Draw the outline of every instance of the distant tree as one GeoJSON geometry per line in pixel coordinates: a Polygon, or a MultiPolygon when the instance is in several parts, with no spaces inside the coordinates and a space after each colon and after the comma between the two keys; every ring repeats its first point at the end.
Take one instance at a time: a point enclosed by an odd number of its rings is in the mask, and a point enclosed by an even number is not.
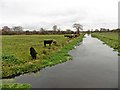
{"type": "Polygon", "coordinates": [[[105,32],[108,31],[104,28],[100,28],[100,29],[101,32],[105,32]]]}
{"type": "Polygon", "coordinates": [[[71,34],[73,32],[69,29],[68,29],[65,31],[69,34],[71,34]]]}
{"type": "Polygon", "coordinates": [[[11,31],[11,30],[8,26],[4,26],[3,28],[2,26],[2,31],[11,31]]]}
{"type": "Polygon", "coordinates": [[[58,31],[59,32],[62,30],[59,28],[58,31]]]}
{"type": "Polygon", "coordinates": [[[77,23],[73,24],[73,28],[76,28],[77,30],[77,34],[80,35],[80,30],[83,30],[83,26],[80,24],[75,24],[77,23]]]}
{"type": "Polygon", "coordinates": [[[61,32],[61,29],[60,28],[56,29],[58,30],[57,33],[58,34],[62,33],[61,32]]]}
{"type": "Polygon", "coordinates": [[[24,34],[29,35],[30,33],[30,31],[28,30],[24,32],[26,33],[24,34]]]}
{"type": "Polygon", "coordinates": [[[107,29],[105,30],[108,32],[111,30],[107,29]]]}
{"type": "Polygon", "coordinates": [[[95,29],[95,32],[99,32],[99,30],[97,29],[95,29]]]}
{"type": "Polygon", "coordinates": [[[11,28],[7,27],[9,26],[4,26],[4,28],[3,26],[1,31],[3,35],[11,35],[12,33],[11,28]]]}
{"type": "Polygon", "coordinates": [[[40,28],[40,32],[44,32],[45,30],[42,28],[40,28]]]}
{"type": "Polygon", "coordinates": [[[91,32],[92,31],[88,30],[85,32],[89,35],[91,32]]]}
{"type": "Polygon", "coordinates": [[[23,31],[23,27],[19,26],[15,26],[14,25],[13,30],[19,32],[23,31]]]}
{"type": "Polygon", "coordinates": [[[53,31],[57,31],[57,25],[54,25],[53,27],[53,31]]]}
{"type": "Polygon", "coordinates": [[[40,33],[43,34],[45,33],[45,29],[44,28],[40,28],[40,33]]]}
{"type": "Polygon", "coordinates": [[[34,34],[38,34],[39,33],[35,30],[34,29],[32,33],[34,34]]]}
{"type": "Polygon", "coordinates": [[[2,35],[2,30],[0,30],[0,35],[2,35]]]}

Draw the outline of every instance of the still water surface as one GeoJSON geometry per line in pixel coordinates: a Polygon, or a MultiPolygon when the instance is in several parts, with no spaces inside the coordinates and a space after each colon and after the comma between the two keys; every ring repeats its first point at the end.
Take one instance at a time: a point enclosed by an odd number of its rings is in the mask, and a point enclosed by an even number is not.
{"type": "Polygon", "coordinates": [[[95,38],[90,37],[92,36],[85,35],[85,37],[82,42],[81,45],[75,47],[75,49],[70,51],[70,55],[74,56],[73,57],[73,60],[57,65],[56,65],[52,67],[48,67],[36,73],[27,74],[16,77],[15,78],[15,82],[20,83],[29,83],[31,84],[33,88],[117,88],[118,86],[118,59],[117,52],[113,51],[114,50],[106,45],[103,45],[103,42],[95,38]]]}

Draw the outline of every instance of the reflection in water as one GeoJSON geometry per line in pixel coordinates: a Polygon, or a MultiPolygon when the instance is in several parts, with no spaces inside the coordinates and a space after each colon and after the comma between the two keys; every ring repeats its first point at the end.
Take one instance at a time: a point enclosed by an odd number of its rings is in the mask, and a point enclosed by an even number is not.
{"type": "Polygon", "coordinates": [[[85,37],[82,44],[81,42],[81,45],[77,46],[76,47],[74,50],[70,51],[70,53],[73,57],[73,60],[69,61],[66,62],[52,67],[48,67],[44,69],[37,73],[37,75],[36,77],[34,73],[30,74],[27,74],[19,76],[15,78],[16,82],[21,83],[29,83],[31,84],[33,88],[117,88],[118,86],[118,59],[117,52],[115,52],[109,47],[105,45],[103,45],[101,41],[95,38],[93,38],[89,35],[85,35],[86,39],[85,37]]]}

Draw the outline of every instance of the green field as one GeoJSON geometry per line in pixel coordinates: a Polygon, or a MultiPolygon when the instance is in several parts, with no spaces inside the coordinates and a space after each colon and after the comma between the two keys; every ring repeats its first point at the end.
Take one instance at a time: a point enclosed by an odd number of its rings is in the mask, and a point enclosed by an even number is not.
{"type": "MultiPolygon", "coordinates": [[[[30,47],[33,46],[41,57],[42,58],[45,56],[41,54],[43,54],[43,50],[46,50],[47,51],[49,47],[47,48],[44,48],[43,43],[44,38],[45,40],[48,39],[53,39],[58,41],[58,45],[62,44],[60,43],[64,44],[67,40],[67,38],[65,38],[61,35],[52,35],[54,36],[50,35],[27,35],[29,36],[25,35],[17,35],[13,36],[3,36],[2,39],[2,54],[5,55],[13,55],[17,58],[21,59],[22,61],[26,62],[30,61],[31,58],[29,52],[30,47]]],[[[53,51],[52,49],[54,49],[52,48],[57,49],[57,46],[53,46],[55,47],[50,47],[51,48],[49,52],[48,50],[48,55],[50,51],[54,52],[53,51]]]]}
{"type": "Polygon", "coordinates": [[[104,42],[106,44],[113,48],[115,48],[113,49],[119,52],[120,52],[120,42],[119,44],[120,40],[119,38],[118,40],[118,33],[116,32],[102,32],[100,33],[92,33],[92,36],[97,38],[104,42]]]}
{"type": "Polygon", "coordinates": [[[39,70],[47,66],[51,66],[56,64],[64,62],[71,59],[70,55],[68,53],[78,42],[82,41],[83,35],[82,35],[79,37],[72,39],[65,38],[64,35],[4,35],[6,36],[2,36],[2,78],[13,77],[17,75],[34,71],[34,72],[39,70]],[[36,50],[38,54],[36,60],[31,60],[31,58],[29,50],[32,45],[36,50]],[[44,47],[43,42],[43,41],[47,39],[52,39],[57,41],[57,44],[52,44],[52,46],[50,46],[44,47]]]}

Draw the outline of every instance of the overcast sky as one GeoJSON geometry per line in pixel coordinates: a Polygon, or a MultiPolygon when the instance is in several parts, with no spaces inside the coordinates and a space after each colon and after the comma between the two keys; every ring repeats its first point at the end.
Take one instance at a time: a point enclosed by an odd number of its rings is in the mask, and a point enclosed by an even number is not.
{"type": "Polygon", "coordinates": [[[83,25],[84,27],[84,29],[93,29],[102,27],[105,28],[110,28],[110,29],[119,27],[118,26],[118,1],[120,0],[0,0],[0,28],[5,25],[7,25],[10,27],[20,25],[27,29],[38,29],[42,27],[47,29],[51,29],[53,25],[56,25],[62,29],[72,28],[72,25],[75,23],[79,23],[83,25]]]}

